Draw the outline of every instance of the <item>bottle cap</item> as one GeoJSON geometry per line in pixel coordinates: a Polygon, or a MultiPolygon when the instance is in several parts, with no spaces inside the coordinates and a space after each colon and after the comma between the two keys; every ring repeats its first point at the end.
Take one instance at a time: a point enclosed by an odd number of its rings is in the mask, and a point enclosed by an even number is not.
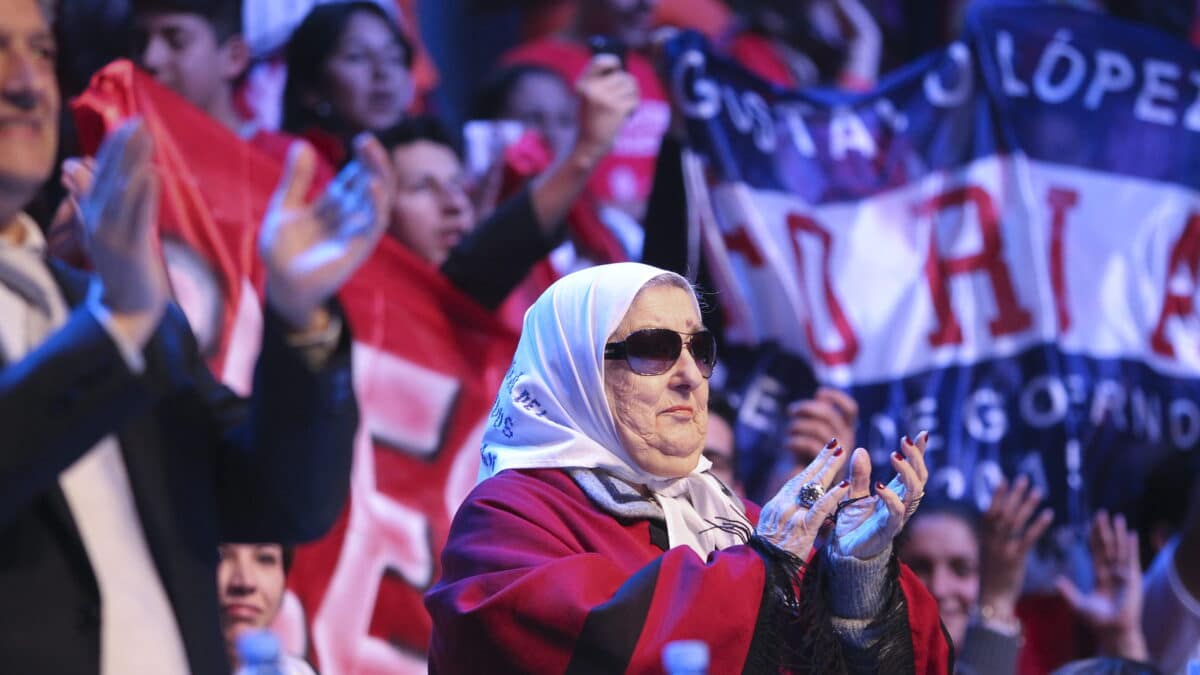
{"type": "Polygon", "coordinates": [[[280,646],[278,638],[268,630],[256,630],[244,633],[238,637],[236,644],[238,656],[244,665],[274,664],[279,660],[280,646]]]}
{"type": "Polygon", "coordinates": [[[709,651],[708,646],[705,642],[698,640],[682,640],[668,643],[663,650],[663,662],[665,670],[669,673],[702,673],[707,670],[709,663],[709,651]]]}

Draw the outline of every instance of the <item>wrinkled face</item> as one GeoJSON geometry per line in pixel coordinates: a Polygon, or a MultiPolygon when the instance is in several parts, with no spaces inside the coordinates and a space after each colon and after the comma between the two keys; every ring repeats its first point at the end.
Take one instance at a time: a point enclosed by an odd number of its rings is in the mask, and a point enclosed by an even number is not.
{"type": "Polygon", "coordinates": [[[379,16],[367,11],[360,11],[351,16],[333,52],[326,63],[325,78],[329,103],[337,117],[345,123],[352,134],[364,131],[381,131],[399,122],[410,104],[413,93],[411,75],[405,64],[406,53],[391,27],[379,16]]]}
{"type": "MultiPolygon", "coordinates": [[[[708,382],[703,376],[689,350],[685,348],[673,366],[663,374],[648,376],[636,374],[625,360],[605,360],[605,394],[615,422],[618,437],[629,456],[642,469],[657,476],[670,477],[683,476],[695,469],[704,447],[707,424],[708,382]]],[[[634,331],[647,328],[666,328],[685,333],[693,333],[703,329],[692,293],[679,287],[666,285],[643,288],[608,342],[618,342],[634,331]]]]}
{"type": "Polygon", "coordinates": [[[936,513],[915,519],[907,527],[909,532],[898,555],[919,577],[937,601],[940,615],[956,645],[960,646],[965,635],[970,614],[977,601],[979,590],[979,553],[977,540],[967,523],[955,516],[936,513]]]}
{"type": "Polygon", "coordinates": [[[50,27],[35,0],[0,0],[0,205],[6,218],[25,206],[49,175],[54,163],[57,143],[60,97],[55,77],[56,46],[50,27]]]}
{"type": "Polygon", "coordinates": [[[556,156],[569,148],[576,132],[577,120],[577,102],[561,79],[549,74],[532,73],[520,78],[509,94],[504,112],[504,118],[520,121],[526,128],[536,130],[549,144],[556,156]]]}
{"type": "Polygon", "coordinates": [[[222,630],[227,645],[234,645],[238,636],[245,631],[265,628],[273,621],[279,610],[284,593],[285,581],[282,547],[278,544],[225,544],[220,546],[220,560],[218,566],[218,589],[222,630]]]}
{"type": "Polygon", "coordinates": [[[465,190],[466,178],[462,164],[452,150],[440,144],[424,140],[393,148],[391,156],[397,183],[388,233],[434,266],[440,266],[447,258],[451,249],[474,227],[474,210],[465,190]]]}
{"type": "Polygon", "coordinates": [[[653,15],[659,0],[590,0],[579,4],[581,10],[589,13],[584,19],[586,29],[591,33],[612,36],[619,39],[632,49],[639,49],[649,44],[653,15]]]}
{"type": "Polygon", "coordinates": [[[202,110],[212,113],[215,103],[228,96],[232,83],[246,67],[248,60],[240,37],[232,37],[220,44],[212,27],[201,15],[180,12],[151,12],[138,17],[133,58],[157,80],[202,110]]]}

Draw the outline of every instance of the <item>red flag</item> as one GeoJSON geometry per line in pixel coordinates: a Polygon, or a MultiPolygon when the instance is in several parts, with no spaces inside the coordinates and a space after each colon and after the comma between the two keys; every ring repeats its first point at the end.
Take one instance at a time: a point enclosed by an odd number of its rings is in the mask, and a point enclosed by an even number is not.
{"type": "Polygon", "coordinates": [[[288,583],[302,604],[309,628],[309,643],[323,673],[423,673],[431,626],[421,596],[435,577],[453,513],[477,480],[480,442],[487,416],[516,346],[516,337],[489,312],[453,288],[440,273],[397,242],[385,237],[376,253],[339,294],[356,339],[354,351],[355,386],[363,422],[356,442],[350,506],[328,537],[298,551],[288,583]]]}
{"type": "Polygon", "coordinates": [[[247,392],[261,332],[260,294],[264,275],[256,253],[258,227],[282,169],[280,162],[248,143],[126,60],[116,61],[95,74],[88,89],[71,103],[83,154],[94,156],[105,134],[132,116],[141,116],[155,143],[155,164],[162,188],[159,231],[176,299],[185,311],[211,368],[223,381],[243,393],[247,392]]]}

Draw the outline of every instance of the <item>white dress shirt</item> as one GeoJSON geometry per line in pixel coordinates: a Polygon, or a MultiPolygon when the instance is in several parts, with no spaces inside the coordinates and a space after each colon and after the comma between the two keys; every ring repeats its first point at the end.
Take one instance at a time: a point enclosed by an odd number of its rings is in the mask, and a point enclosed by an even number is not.
{"type": "MultiPolygon", "coordinates": [[[[108,675],[188,673],[188,661],[174,613],[154,563],[140,522],[117,437],[110,433],[61,474],[59,480],[86,551],[100,591],[101,611],[101,674],[108,675]]],[[[45,325],[45,313],[36,309],[7,283],[0,283],[0,350],[11,366],[47,337],[36,332],[52,333],[64,324],[67,313],[65,301],[43,260],[40,273],[30,274],[42,288],[51,306],[49,326],[45,325]]],[[[139,373],[144,367],[138,348],[125,343],[113,329],[110,315],[96,302],[90,300],[87,305],[115,341],[131,370],[139,373]]],[[[19,248],[40,258],[45,255],[45,240],[35,222],[23,215],[18,225],[25,230],[25,239],[19,248]]],[[[0,240],[0,245],[19,255],[12,245],[0,240]]]]}

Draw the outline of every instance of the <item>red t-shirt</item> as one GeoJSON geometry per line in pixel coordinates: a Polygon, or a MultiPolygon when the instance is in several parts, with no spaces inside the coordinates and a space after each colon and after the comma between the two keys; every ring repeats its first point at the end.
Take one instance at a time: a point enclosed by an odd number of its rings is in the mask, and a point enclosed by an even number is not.
{"type": "MultiPolygon", "coordinates": [[[[603,201],[619,204],[642,203],[648,198],[653,181],[654,167],[661,140],[670,123],[670,109],[666,92],[660,83],[651,61],[631,51],[626,56],[626,67],[638,82],[641,98],[639,106],[618,134],[610,153],[598,166],[591,180],[592,193],[603,201]]],[[[520,45],[502,57],[505,64],[524,63],[540,65],[558,72],[572,87],[591,58],[590,50],[584,45],[555,36],[520,45]]]]}

